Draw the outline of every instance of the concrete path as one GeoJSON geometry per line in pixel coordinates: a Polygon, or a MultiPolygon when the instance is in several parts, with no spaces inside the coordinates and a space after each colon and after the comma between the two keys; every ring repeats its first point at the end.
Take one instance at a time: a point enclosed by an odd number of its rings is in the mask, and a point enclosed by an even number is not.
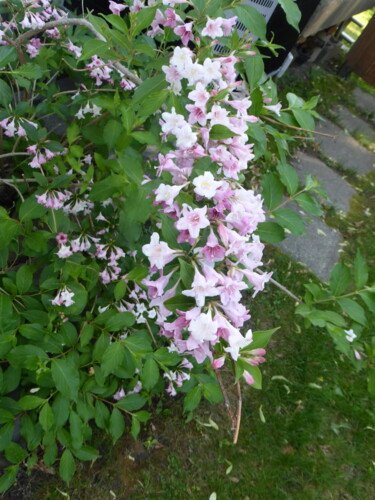
{"type": "MultiPolygon", "coordinates": [[[[323,136],[316,136],[316,141],[324,155],[345,167],[354,171],[359,175],[365,175],[375,170],[375,155],[354,139],[349,133],[356,131],[363,134],[369,141],[375,138],[375,120],[373,126],[366,120],[353,114],[344,107],[337,107],[336,112],[342,126],[342,128],[328,120],[317,125],[316,129],[321,132],[334,135],[334,139],[323,136]]],[[[328,281],[333,267],[339,259],[339,253],[342,237],[340,233],[313,216],[307,216],[311,223],[306,225],[306,235],[300,236],[290,235],[277,246],[295,260],[305,265],[319,278],[323,281],[328,281]]],[[[345,215],[350,211],[350,201],[357,191],[342,176],[315,157],[299,151],[295,155],[291,162],[297,171],[301,184],[304,185],[305,176],[309,174],[317,177],[334,208],[345,215]]],[[[359,106],[365,109],[369,118],[371,115],[375,118],[375,98],[359,89],[354,90],[354,96],[359,106]]],[[[299,206],[293,203],[286,205],[305,217],[299,206]]],[[[320,198],[323,203],[328,202],[320,198]]]]}
{"type": "Polygon", "coordinates": [[[298,151],[291,163],[296,168],[301,184],[304,185],[306,175],[316,176],[318,180],[322,185],[322,189],[326,192],[329,199],[327,200],[321,199],[324,203],[331,204],[335,207],[336,210],[346,213],[350,210],[350,198],[356,193],[355,189],[338,174],[328,167],[321,161],[319,159],[302,152],[298,151]]]}
{"type": "Polygon", "coordinates": [[[326,120],[317,124],[316,131],[334,136],[334,138],[318,135],[316,136],[316,140],[324,153],[327,157],[339,163],[344,167],[355,171],[360,174],[366,174],[374,169],[375,159],[374,154],[369,151],[341,128],[330,121],[326,120]]]}

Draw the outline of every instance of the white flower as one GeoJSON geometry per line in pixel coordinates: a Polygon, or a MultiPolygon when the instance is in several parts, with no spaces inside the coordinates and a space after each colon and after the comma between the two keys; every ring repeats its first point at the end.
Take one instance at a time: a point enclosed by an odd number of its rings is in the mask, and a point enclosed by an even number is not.
{"type": "Polygon", "coordinates": [[[201,343],[205,341],[214,341],[217,339],[217,335],[216,335],[218,328],[217,322],[212,319],[211,310],[207,314],[203,313],[200,314],[197,319],[191,321],[189,326],[189,330],[192,336],[197,342],[201,343]]]}
{"type": "Polygon", "coordinates": [[[155,201],[158,202],[163,202],[170,207],[173,203],[175,198],[183,187],[185,185],[176,185],[172,186],[170,185],[160,184],[158,188],[155,191],[155,196],[156,194],[155,201]]]}
{"type": "Polygon", "coordinates": [[[166,112],[162,113],[162,119],[166,122],[162,124],[162,131],[167,134],[175,134],[176,130],[177,130],[183,127],[187,124],[182,114],[177,114],[173,106],[171,113],[166,112]]]}
{"type": "Polygon", "coordinates": [[[353,342],[357,336],[353,330],[351,329],[349,330],[344,330],[345,334],[346,334],[346,338],[349,342],[353,342]]]}
{"type": "Polygon", "coordinates": [[[84,109],[83,111],[82,106],[77,113],[74,115],[79,119],[84,119],[84,109]]]}
{"type": "Polygon", "coordinates": [[[193,132],[191,127],[189,124],[185,124],[182,128],[176,130],[175,133],[177,141],[176,142],[177,147],[181,149],[188,149],[192,147],[197,141],[197,134],[193,132]]]}
{"type": "Polygon", "coordinates": [[[204,78],[204,69],[202,65],[198,63],[193,63],[189,65],[188,65],[182,74],[183,78],[189,79],[188,80],[188,84],[192,86],[204,78]]]}
{"type": "Polygon", "coordinates": [[[71,298],[75,295],[74,294],[73,292],[69,292],[66,288],[66,290],[62,291],[60,295],[61,298],[65,306],[67,307],[74,304],[74,302],[71,298]]]}
{"type": "Polygon", "coordinates": [[[150,262],[151,266],[155,266],[156,268],[161,269],[168,263],[175,258],[176,255],[174,250],[170,249],[166,242],[161,241],[158,233],[154,232],[151,237],[150,243],[143,246],[142,249],[143,254],[148,257],[150,262]]]}
{"type": "Polygon", "coordinates": [[[94,118],[95,117],[100,116],[102,109],[102,108],[94,104],[93,105],[91,109],[91,112],[94,118]]]}
{"type": "Polygon", "coordinates": [[[203,66],[203,80],[206,85],[208,85],[213,80],[217,80],[221,79],[222,75],[221,76],[220,68],[221,66],[219,61],[214,61],[208,58],[204,61],[203,66]]]}
{"type": "Polygon", "coordinates": [[[170,61],[170,63],[174,65],[180,73],[183,73],[192,63],[192,57],[193,53],[192,52],[189,48],[185,47],[182,48],[177,46],[174,50],[174,53],[170,61]]]}
{"type": "Polygon", "coordinates": [[[193,180],[194,187],[194,192],[200,196],[210,199],[213,198],[218,188],[222,185],[222,181],[215,181],[212,173],[207,171],[204,174],[197,177],[193,180]]]}
{"type": "Polygon", "coordinates": [[[69,245],[62,244],[57,254],[59,258],[67,258],[71,256],[73,254],[69,245]]]}

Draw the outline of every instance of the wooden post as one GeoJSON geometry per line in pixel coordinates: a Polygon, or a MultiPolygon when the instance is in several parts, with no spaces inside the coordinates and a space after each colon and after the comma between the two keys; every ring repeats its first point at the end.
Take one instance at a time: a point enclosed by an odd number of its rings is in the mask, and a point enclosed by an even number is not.
{"type": "Polygon", "coordinates": [[[375,86],[375,15],[374,15],[362,33],[348,53],[345,65],[349,69],[357,74],[370,85],[375,86]]]}

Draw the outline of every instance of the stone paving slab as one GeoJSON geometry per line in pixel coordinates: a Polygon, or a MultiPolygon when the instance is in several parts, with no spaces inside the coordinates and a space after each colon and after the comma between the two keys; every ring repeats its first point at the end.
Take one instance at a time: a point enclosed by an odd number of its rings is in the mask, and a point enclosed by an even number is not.
{"type": "Polygon", "coordinates": [[[334,138],[318,135],[314,136],[326,156],[338,162],[344,167],[355,171],[360,174],[366,174],[374,169],[375,161],[375,155],[362,146],[358,142],[342,129],[327,119],[326,121],[317,123],[316,131],[336,136],[334,138]]]}
{"type": "Polygon", "coordinates": [[[356,192],[354,188],[349,184],[338,174],[318,159],[305,153],[298,151],[291,162],[297,171],[301,184],[304,184],[305,176],[309,174],[317,177],[317,180],[322,184],[321,188],[327,193],[329,200],[322,200],[326,203],[331,202],[335,209],[347,213],[350,208],[350,199],[356,192]]]}
{"type": "MultiPolygon", "coordinates": [[[[306,225],[306,234],[302,236],[290,235],[282,242],[277,245],[279,248],[295,260],[307,266],[317,277],[323,281],[328,281],[332,269],[339,259],[340,244],[342,240],[341,234],[328,226],[317,218],[309,217],[312,222],[306,225]]],[[[291,203],[286,206],[297,211],[303,216],[303,212],[298,206],[291,203]]]]}
{"type": "Polygon", "coordinates": [[[375,97],[370,94],[367,92],[357,87],[356,87],[353,93],[355,99],[358,106],[367,114],[372,114],[374,119],[375,119],[375,97]]]}
{"type": "Polygon", "coordinates": [[[345,107],[343,106],[336,106],[333,110],[340,122],[343,128],[347,129],[350,133],[357,132],[363,135],[367,140],[375,142],[375,126],[372,126],[364,120],[358,117],[345,107]]]}

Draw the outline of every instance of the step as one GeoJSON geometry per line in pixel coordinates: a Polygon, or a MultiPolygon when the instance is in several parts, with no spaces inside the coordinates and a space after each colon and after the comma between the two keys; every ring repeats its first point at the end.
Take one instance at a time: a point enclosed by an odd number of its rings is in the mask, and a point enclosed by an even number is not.
{"type": "Polygon", "coordinates": [[[350,199],[356,193],[355,189],[338,174],[317,158],[303,152],[298,151],[291,162],[297,171],[301,184],[304,185],[306,175],[316,176],[317,180],[322,184],[321,187],[327,194],[329,200],[323,200],[324,203],[332,204],[337,211],[348,213],[350,209],[350,199]]]}
{"type": "Polygon", "coordinates": [[[330,137],[319,135],[314,136],[320,146],[325,156],[339,163],[345,168],[353,170],[359,174],[366,174],[373,171],[375,163],[375,155],[365,148],[340,127],[328,120],[317,123],[316,131],[335,136],[330,137]]]}
{"type": "MultiPolygon", "coordinates": [[[[320,279],[327,282],[329,278],[332,269],[339,259],[340,244],[342,240],[341,234],[327,225],[319,219],[309,216],[311,223],[306,225],[306,235],[298,236],[290,234],[285,240],[277,245],[284,252],[296,261],[304,265],[320,279]]],[[[304,212],[294,203],[290,203],[286,207],[296,210],[300,215],[304,216],[304,212]]]]}
{"type": "Polygon", "coordinates": [[[349,110],[343,106],[337,106],[333,108],[333,110],[339,120],[342,127],[347,130],[352,134],[356,132],[362,135],[366,139],[371,142],[375,142],[375,126],[372,126],[367,122],[361,118],[355,115],[349,110]]]}

